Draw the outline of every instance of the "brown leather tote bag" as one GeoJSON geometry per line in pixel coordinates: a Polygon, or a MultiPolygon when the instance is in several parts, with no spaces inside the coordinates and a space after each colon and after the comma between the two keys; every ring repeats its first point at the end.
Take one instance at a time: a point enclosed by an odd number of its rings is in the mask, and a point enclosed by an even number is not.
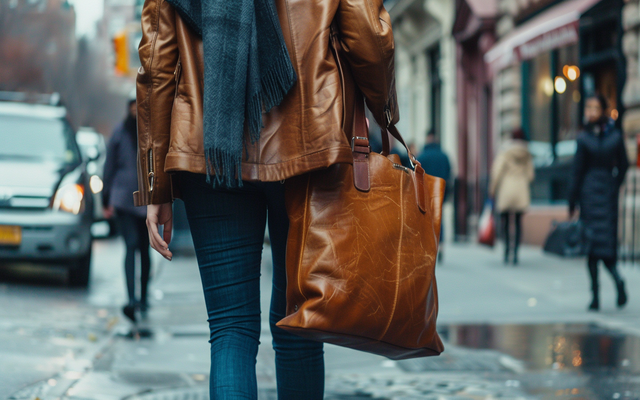
{"type": "MultiPolygon", "coordinates": [[[[397,359],[439,355],[444,349],[436,330],[438,303],[435,269],[445,185],[444,180],[427,175],[413,156],[409,154],[415,166],[413,170],[401,166],[397,155],[389,155],[389,140],[386,129],[382,132],[384,149],[382,155],[370,151],[362,97],[358,95],[354,120],[356,136],[352,139],[353,164],[340,164],[288,180],[286,184],[286,204],[290,222],[287,250],[287,316],[276,325],[306,338],[348,347],[397,359]]],[[[388,131],[404,145],[403,139],[392,125],[388,131]]]]}

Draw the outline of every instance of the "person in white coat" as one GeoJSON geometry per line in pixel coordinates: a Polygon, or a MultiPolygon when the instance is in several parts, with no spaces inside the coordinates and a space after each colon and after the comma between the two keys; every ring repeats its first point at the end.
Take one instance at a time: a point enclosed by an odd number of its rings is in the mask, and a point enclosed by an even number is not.
{"type": "Polygon", "coordinates": [[[504,263],[508,264],[510,260],[510,255],[514,254],[512,260],[515,266],[518,262],[518,249],[520,244],[522,232],[522,217],[528,208],[531,200],[530,191],[530,185],[534,178],[534,168],[532,159],[524,133],[520,128],[512,133],[512,139],[505,143],[504,148],[497,156],[494,161],[491,172],[490,195],[495,201],[495,207],[501,217],[502,229],[505,245],[504,263]],[[511,229],[512,221],[515,226],[515,236],[512,241],[511,229]]]}

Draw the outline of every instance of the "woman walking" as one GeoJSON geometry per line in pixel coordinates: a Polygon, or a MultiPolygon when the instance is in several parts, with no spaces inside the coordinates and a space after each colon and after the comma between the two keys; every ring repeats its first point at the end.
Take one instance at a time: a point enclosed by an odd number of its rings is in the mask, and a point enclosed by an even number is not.
{"type": "Polygon", "coordinates": [[[495,206],[501,217],[503,235],[505,244],[504,263],[509,264],[511,253],[514,266],[518,264],[518,253],[522,231],[522,217],[530,204],[530,184],[534,178],[534,169],[531,155],[528,148],[524,132],[519,129],[512,133],[512,139],[505,144],[505,148],[494,160],[491,173],[490,194],[495,200],[495,206]],[[512,221],[515,226],[515,236],[512,237],[511,230],[512,221]],[[513,242],[513,248],[510,247],[513,242]]]}
{"type": "Polygon", "coordinates": [[[599,300],[598,263],[602,261],[614,280],[618,292],[617,303],[618,307],[622,307],[628,302],[624,282],[617,269],[618,203],[620,187],[623,183],[629,164],[622,134],[615,127],[614,122],[604,113],[608,108],[606,99],[601,94],[587,99],[585,103],[585,115],[586,125],[577,138],[577,149],[574,162],[574,176],[569,205],[569,215],[573,216],[578,205],[583,226],[592,232],[592,244],[588,259],[588,268],[591,279],[592,301],[588,310],[599,310],[600,305],[599,300]]]}
{"type": "Polygon", "coordinates": [[[126,244],[125,273],[128,297],[128,302],[123,308],[123,313],[132,322],[137,322],[136,311],[140,311],[144,317],[148,309],[147,296],[151,265],[150,260],[149,238],[145,223],[146,213],[144,209],[135,207],[131,197],[131,191],[137,187],[136,154],[136,118],[137,114],[136,99],[128,102],[128,113],[124,122],[117,127],[109,140],[103,178],[104,184],[102,195],[105,208],[105,216],[108,220],[114,215],[126,244]],[[140,280],[136,277],[135,259],[138,252],[140,253],[140,280]],[[139,288],[139,294],[136,293],[139,288]]]}
{"type": "Polygon", "coordinates": [[[138,205],[147,205],[147,223],[152,247],[171,261],[170,241],[172,221],[171,200],[179,196],[184,201],[199,265],[208,314],[211,350],[210,399],[257,399],[255,364],[261,330],[259,280],[265,225],[269,227],[273,258],[273,287],[269,319],[276,359],[278,399],[323,399],[324,367],[322,344],[297,337],[274,325],[285,316],[286,298],[285,258],[288,226],[283,182],[288,178],[337,163],[352,163],[350,140],[356,85],[363,93],[379,125],[398,121],[394,79],[394,45],[389,16],[380,0],[210,0],[200,5],[200,0],[146,0],[142,17],[143,37],[139,49],[142,65],[137,80],[139,108],[139,190],[134,196],[138,205]],[[341,73],[331,44],[334,39],[341,43],[352,78],[341,73]],[[164,225],[162,238],[158,233],[158,225],[164,225]]]}

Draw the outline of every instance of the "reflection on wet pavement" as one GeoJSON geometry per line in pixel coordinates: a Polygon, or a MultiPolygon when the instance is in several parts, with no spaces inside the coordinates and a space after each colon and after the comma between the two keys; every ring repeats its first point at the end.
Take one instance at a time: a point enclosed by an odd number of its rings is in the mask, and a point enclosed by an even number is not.
{"type": "Polygon", "coordinates": [[[546,324],[542,325],[456,325],[448,326],[441,330],[442,337],[453,345],[477,349],[491,349],[500,351],[525,362],[528,369],[533,370],[553,369],[558,370],[579,370],[591,372],[606,370],[611,372],[622,371],[629,373],[640,373],[640,337],[601,327],[594,324],[546,324]]]}
{"type": "MultiPolygon", "coordinates": [[[[524,371],[517,376],[528,393],[548,398],[616,399],[640,399],[640,337],[593,324],[539,324],[525,325],[507,324],[505,325],[452,325],[440,328],[440,333],[454,350],[458,348],[495,351],[514,358],[524,363],[524,371]]],[[[428,364],[424,363],[422,371],[428,370],[428,364]]]]}

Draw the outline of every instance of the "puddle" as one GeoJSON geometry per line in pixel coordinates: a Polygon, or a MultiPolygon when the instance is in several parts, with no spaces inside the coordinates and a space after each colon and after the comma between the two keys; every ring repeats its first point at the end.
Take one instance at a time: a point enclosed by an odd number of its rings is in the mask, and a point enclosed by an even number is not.
{"type": "Polygon", "coordinates": [[[640,337],[601,327],[594,324],[538,324],[534,325],[449,325],[440,330],[441,336],[448,342],[454,345],[468,348],[494,350],[504,353],[524,362],[528,370],[536,371],[545,370],[594,371],[623,371],[629,374],[640,374],[640,337]]]}
{"type": "Polygon", "coordinates": [[[453,351],[486,351],[509,356],[524,366],[522,371],[514,371],[510,377],[504,374],[494,373],[492,379],[499,380],[516,382],[535,399],[587,399],[591,400],[612,399],[640,399],[640,337],[593,324],[552,324],[506,325],[449,325],[439,329],[442,338],[448,342],[453,351]]]}

